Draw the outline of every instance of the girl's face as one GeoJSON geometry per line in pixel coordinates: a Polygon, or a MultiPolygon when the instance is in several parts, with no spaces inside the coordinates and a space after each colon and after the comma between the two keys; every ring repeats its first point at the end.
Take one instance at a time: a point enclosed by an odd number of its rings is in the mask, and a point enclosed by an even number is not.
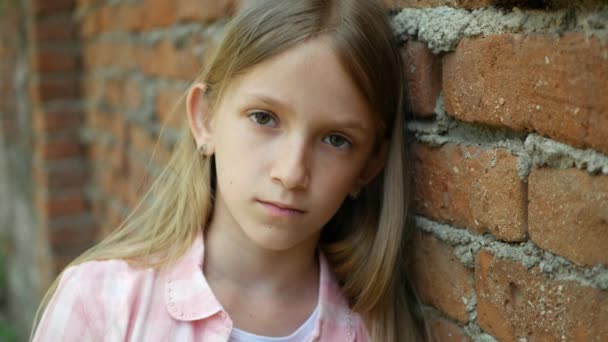
{"type": "Polygon", "coordinates": [[[325,41],[316,39],[301,44],[255,67],[232,82],[219,104],[212,113],[201,95],[204,84],[195,85],[188,96],[188,106],[191,128],[198,145],[207,144],[215,154],[217,173],[217,184],[213,220],[225,229],[231,229],[257,246],[276,251],[290,249],[303,244],[316,245],[321,229],[331,218],[351,191],[359,190],[382,168],[384,153],[373,150],[378,118],[372,114],[365,101],[325,41]]]}

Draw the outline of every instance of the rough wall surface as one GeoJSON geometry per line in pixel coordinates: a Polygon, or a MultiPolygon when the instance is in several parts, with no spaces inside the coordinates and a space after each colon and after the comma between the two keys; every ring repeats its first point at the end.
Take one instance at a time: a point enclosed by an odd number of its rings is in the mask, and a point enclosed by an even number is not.
{"type": "Polygon", "coordinates": [[[12,1],[1,3],[0,10],[0,85],[2,96],[0,103],[0,234],[2,253],[5,257],[5,264],[1,266],[8,283],[9,291],[7,295],[10,316],[20,332],[26,332],[30,325],[32,317],[39,303],[39,295],[52,275],[49,256],[47,239],[41,227],[35,202],[36,194],[36,186],[33,181],[35,159],[32,108],[29,87],[32,75],[28,59],[30,48],[26,43],[29,32],[26,19],[31,9],[28,3],[12,1]]]}
{"type": "MultiPolygon", "coordinates": [[[[415,187],[415,254],[414,276],[435,341],[608,341],[608,179],[608,48],[606,44],[608,9],[603,1],[384,0],[392,12],[395,35],[402,45],[411,115],[408,125],[415,187]]],[[[213,50],[229,17],[243,5],[243,0],[74,0],[6,2],[10,5],[1,13],[0,87],[11,95],[1,102],[0,223],[12,265],[11,288],[15,298],[13,314],[25,329],[41,292],[51,278],[67,261],[115,228],[135,204],[148,179],[165,164],[185,116],[168,115],[213,50]]]]}
{"type": "Polygon", "coordinates": [[[415,279],[438,340],[521,341],[603,341],[608,339],[608,277],[608,151],[605,138],[608,132],[608,50],[606,43],[608,8],[599,2],[551,3],[550,9],[520,8],[492,2],[450,2],[448,7],[429,1],[403,1],[400,5],[411,6],[397,11],[393,21],[397,36],[404,41],[405,70],[411,104],[416,113],[407,130],[415,136],[411,147],[415,172],[416,250],[415,279]]]}

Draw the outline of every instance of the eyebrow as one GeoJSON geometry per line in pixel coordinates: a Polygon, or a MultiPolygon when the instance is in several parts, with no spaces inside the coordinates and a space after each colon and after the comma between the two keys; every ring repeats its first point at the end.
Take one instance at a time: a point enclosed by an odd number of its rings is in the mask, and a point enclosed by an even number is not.
{"type": "MultiPolygon", "coordinates": [[[[250,93],[249,96],[267,104],[268,106],[280,109],[280,110],[289,112],[293,112],[291,106],[279,99],[263,94],[256,94],[250,93]]],[[[358,130],[363,133],[367,133],[367,131],[360,122],[348,120],[349,121],[333,120],[332,119],[331,124],[340,126],[345,129],[349,129],[358,130]]]]}

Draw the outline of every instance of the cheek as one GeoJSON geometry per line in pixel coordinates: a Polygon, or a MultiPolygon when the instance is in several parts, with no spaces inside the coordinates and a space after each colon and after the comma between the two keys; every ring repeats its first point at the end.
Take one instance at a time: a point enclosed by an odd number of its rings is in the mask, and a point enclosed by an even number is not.
{"type": "Polygon", "coordinates": [[[350,163],[343,164],[342,167],[337,167],[335,160],[334,163],[319,168],[313,177],[316,177],[316,182],[317,196],[325,201],[331,201],[332,203],[339,202],[341,203],[351,190],[356,181],[359,171],[358,165],[354,165],[350,163]]]}
{"type": "Polygon", "coordinates": [[[233,125],[232,129],[221,132],[220,138],[216,142],[216,162],[218,185],[221,191],[228,191],[232,188],[240,189],[240,192],[251,187],[256,180],[259,181],[261,165],[265,162],[265,154],[259,154],[260,144],[256,142],[248,131],[243,129],[237,125],[233,125]]]}
{"type": "Polygon", "coordinates": [[[241,189],[245,186],[247,186],[247,180],[252,173],[250,157],[243,152],[237,153],[239,150],[221,149],[216,152],[216,174],[219,190],[225,192],[232,188],[241,189]]]}

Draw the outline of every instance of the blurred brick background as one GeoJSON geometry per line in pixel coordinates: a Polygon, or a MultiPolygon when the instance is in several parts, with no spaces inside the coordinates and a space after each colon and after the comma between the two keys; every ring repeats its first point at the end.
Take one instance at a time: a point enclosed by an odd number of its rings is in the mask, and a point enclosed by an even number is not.
{"type": "MultiPolygon", "coordinates": [[[[415,187],[415,280],[437,341],[608,341],[608,172],[608,9],[605,1],[384,0],[402,47],[412,117],[408,125],[415,187]]],[[[24,337],[42,293],[65,264],[113,229],[135,204],[148,179],[165,164],[184,116],[169,119],[167,115],[198,72],[219,40],[227,20],[243,5],[242,0],[0,0],[0,226],[2,247],[7,259],[9,314],[24,337]],[[157,141],[163,124],[167,133],[157,141]]]]}

